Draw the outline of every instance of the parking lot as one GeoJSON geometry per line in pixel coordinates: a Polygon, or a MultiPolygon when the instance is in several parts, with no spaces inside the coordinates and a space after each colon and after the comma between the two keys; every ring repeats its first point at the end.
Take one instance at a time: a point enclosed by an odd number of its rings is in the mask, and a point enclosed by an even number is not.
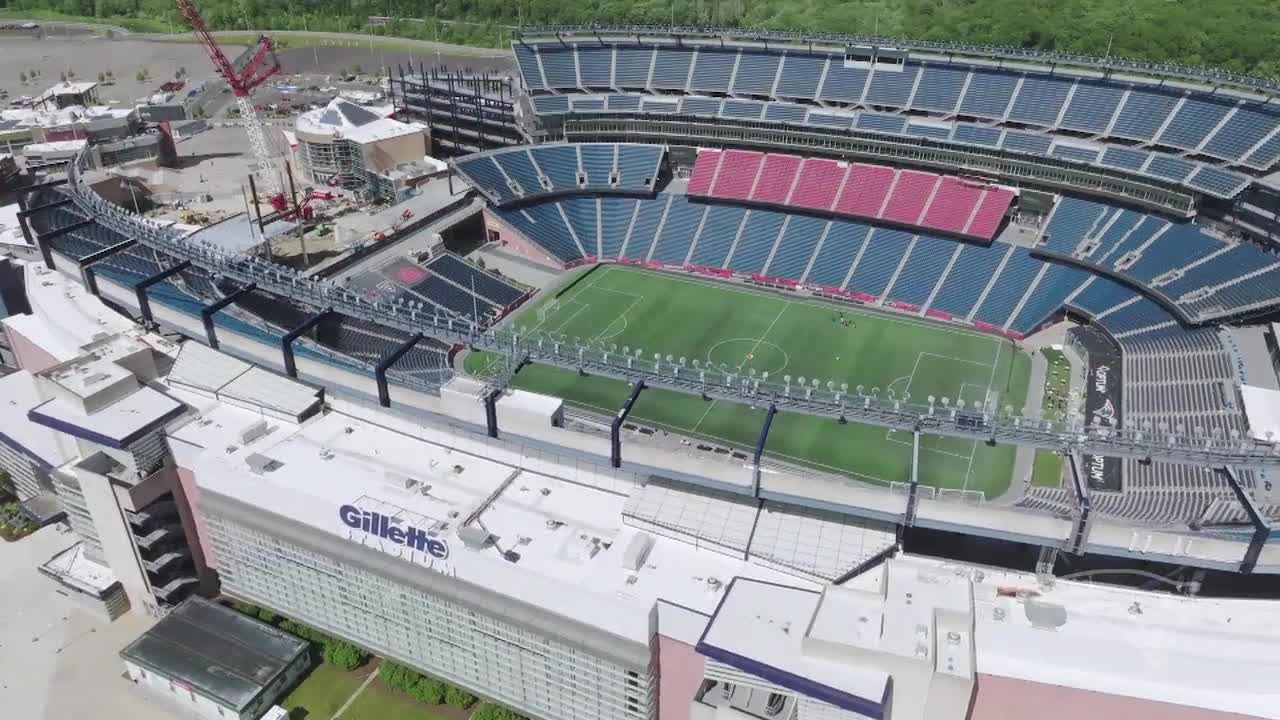
{"type": "Polygon", "coordinates": [[[0,586],[5,590],[0,617],[0,704],[4,717],[38,720],[174,720],[175,716],[153,699],[146,698],[123,677],[123,665],[117,653],[153,623],[134,611],[109,624],[81,610],[56,592],[54,583],[37,572],[36,567],[73,542],[75,537],[48,527],[14,544],[0,541],[0,586]]]}

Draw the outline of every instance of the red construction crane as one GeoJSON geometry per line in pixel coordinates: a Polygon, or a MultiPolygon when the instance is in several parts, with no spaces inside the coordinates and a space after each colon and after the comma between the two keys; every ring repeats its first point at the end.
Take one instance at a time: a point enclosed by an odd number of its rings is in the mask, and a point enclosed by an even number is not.
{"type": "Polygon", "coordinates": [[[219,75],[227,82],[236,100],[255,159],[254,167],[262,184],[269,194],[270,205],[278,212],[284,212],[289,208],[280,182],[271,163],[270,154],[261,122],[250,99],[251,92],[281,70],[272,40],[266,36],[260,36],[255,46],[244,53],[233,63],[218,46],[206,24],[192,0],[176,0],[178,12],[205,49],[219,75]]]}

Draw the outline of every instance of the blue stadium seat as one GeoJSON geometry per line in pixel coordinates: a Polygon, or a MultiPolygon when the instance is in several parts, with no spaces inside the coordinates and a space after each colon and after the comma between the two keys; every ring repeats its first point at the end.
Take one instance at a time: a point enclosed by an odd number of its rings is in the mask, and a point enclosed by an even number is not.
{"type": "MultiPolygon", "coordinates": [[[[904,134],[907,121],[906,117],[899,115],[880,114],[867,112],[863,112],[858,115],[857,125],[858,129],[895,134],[904,134]]],[[[809,117],[813,118],[813,112],[809,117]]]]}
{"type": "MultiPolygon", "coordinates": [[[[855,119],[853,115],[819,112],[821,111],[813,110],[808,113],[806,124],[824,127],[828,127],[840,129],[849,129],[852,125],[855,119]]],[[[905,121],[898,117],[898,124],[899,126],[905,121]]]]}
{"type": "Polygon", "coordinates": [[[1224,197],[1233,197],[1246,187],[1250,181],[1250,177],[1208,165],[1200,165],[1197,171],[1186,181],[1189,186],[1209,192],[1224,197]]]}
{"type": "MultiPolygon", "coordinates": [[[[865,101],[870,104],[898,107],[905,106],[914,85],[920,67],[916,65],[903,65],[899,70],[877,67],[871,78],[870,84],[866,92],[865,101]]],[[[824,86],[823,95],[824,100],[832,96],[824,86]]],[[[836,59],[832,59],[832,70],[836,64],[836,59]]]]}
{"type": "Polygon", "coordinates": [[[1095,275],[1089,285],[1072,300],[1071,306],[1083,312],[1091,317],[1095,317],[1122,302],[1138,296],[1136,292],[1118,282],[1102,276],[1095,275]]]}
{"type": "Polygon", "coordinates": [[[1194,150],[1217,126],[1231,109],[1231,105],[1223,102],[1188,96],[1165,129],[1155,141],[1159,144],[1194,150]]]}
{"type": "Polygon", "coordinates": [[[652,201],[640,201],[639,210],[631,233],[625,244],[625,252],[621,256],[639,260],[644,260],[654,242],[656,232],[672,196],[661,196],[657,199],[652,201]]]}
{"type": "Polygon", "coordinates": [[[912,109],[943,113],[951,113],[955,108],[969,72],[968,68],[944,66],[926,65],[911,103],[912,109]]]}
{"type": "Polygon", "coordinates": [[[568,113],[570,109],[570,100],[568,96],[562,95],[550,95],[546,96],[537,96],[533,98],[534,109],[540,114],[561,114],[568,113]]]}
{"type": "MultiPolygon", "coordinates": [[[[830,56],[825,79],[822,78],[822,65],[816,68],[817,75],[814,81],[815,86],[821,79],[820,99],[826,101],[851,103],[860,101],[870,74],[866,68],[844,67],[843,59],[838,56],[830,56]]],[[[787,72],[792,69],[788,65],[787,72]]],[[[909,93],[910,86],[906,88],[909,93]]],[[[796,95],[802,97],[809,97],[802,95],[796,95]]]]}
{"type": "Polygon", "coordinates": [[[586,143],[580,145],[581,158],[588,185],[595,187],[608,187],[614,168],[615,145],[602,143],[586,143]]]}
{"type": "Polygon", "coordinates": [[[955,242],[925,235],[917,237],[906,262],[893,285],[887,290],[887,298],[920,306],[926,302],[942,275],[958,246],[955,242]]]}
{"type": "Polygon", "coordinates": [[[611,78],[613,62],[613,50],[611,45],[584,44],[577,45],[578,60],[583,87],[604,89],[612,86],[611,78]]]}
{"type": "Polygon", "coordinates": [[[1142,251],[1141,255],[1134,264],[1118,272],[1133,279],[1146,283],[1171,270],[1182,267],[1202,257],[1206,256],[1221,247],[1221,243],[1204,234],[1193,225],[1184,224],[1171,227],[1142,251]]]}
{"type": "Polygon", "coordinates": [[[925,124],[914,122],[909,122],[905,130],[905,134],[913,136],[924,137],[943,140],[949,139],[951,132],[951,127],[925,124]]]}
{"type": "Polygon", "coordinates": [[[1108,210],[1105,205],[1073,197],[1062,197],[1056,207],[1042,237],[1041,246],[1044,250],[1064,254],[1071,254],[1108,210]]]}
{"type": "Polygon", "coordinates": [[[1197,167],[1195,162],[1172,156],[1158,153],[1154,153],[1145,171],[1147,173],[1158,177],[1181,182],[1191,175],[1197,167]]]}
{"type": "Polygon", "coordinates": [[[747,211],[742,208],[724,205],[711,205],[691,261],[691,264],[714,268],[722,267],[747,211]]]}
{"type": "Polygon", "coordinates": [[[634,214],[639,201],[633,199],[610,197],[601,197],[601,257],[616,260],[626,238],[634,214]]]}
{"type": "Polygon", "coordinates": [[[772,249],[782,227],[784,214],[757,210],[752,210],[732,255],[729,260],[729,267],[736,272],[760,272],[772,249]]]}
{"type": "Polygon", "coordinates": [[[1040,261],[1033,259],[1025,247],[1015,247],[1004,268],[996,278],[987,296],[975,314],[974,318],[1000,327],[1004,325],[1043,265],[1040,261]]]}
{"type": "Polygon", "coordinates": [[[1025,335],[1035,329],[1061,307],[1065,301],[1090,276],[1087,272],[1070,266],[1052,263],[1010,325],[1010,329],[1025,335]]]}
{"type": "Polygon", "coordinates": [[[955,142],[986,146],[987,147],[999,147],[1003,131],[998,128],[992,128],[969,124],[956,124],[952,139],[955,142]]]}
{"type": "Polygon", "coordinates": [[[795,52],[788,52],[785,57],[776,90],[776,97],[806,99],[816,98],[819,82],[826,62],[826,55],[812,55],[795,52]]]}
{"type": "Polygon", "coordinates": [[[426,265],[427,269],[443,276],[454,283],[468,290],[472,289],[481,296],[500,306],[506,306],[518,300],[523,294],[520,290],[499,278],[467,263],[452,254],[445,253],[433,259],[426,265]]]}
{"type": "Polygon", "coordinates": [[[547,89],[538,68],[538,60],[536,51],[532,46],[521,43],[514,43],[513,48],[515,57],[525,86],[534,91],[547,89]]]}
{"type": "Polygon", "coordinates": [[[656,52],[656,58],[652,74],[652,87],[660,89],[673,89],[684,90],[689,80],[689,72],[693,59],[693,51],[685,48],[659,47],[656,52]]]}
{"type": "Polygon", "coordinates": [[[1105,149],[1099,162],[1104,166],[1128,170],[1137,172],[1141,170],[1150,155],[1147,151],[1122,147],[1109,144],[1105,149]]]}
{"type": "Polygon", "coordinates": [[[827,235],[810,271],[807,282],[811,284],[838,287],[842,285],[852,263],[871,229],[865,225],[855,223],[835,221],[827,235]]]}
{"type": "Polygon", "coordinates": [[[580,96],[575,96],[570,99],[571,110],[574,112],[599,112],[605,110],[606,100],[605,96],[595,95],[584,95],[580,96]]]}
{"type": "Polygon", "coordinates": [[[619,88],[642,89],[647,86],[651,66],[655,50],[651,47],[623,44],[618,44],[617,49],[617,55],[614,72],[614,83],[619,88]]]}
{"type": "Polygon", "coordinates": [[[523,195],[535,195],[545,191],[540,181],[538,172],[534,167],[527,153],[521,147],[511,151],[498,153],[491,156],[496,163],[504,170],[506,175],[519,185],[523,195]]]}
{"type": "Polygon", "coordinates": [[[596,197],[583,196],[565,198],[559,202],[578,241],[587,255],[598,256],[599,218],[596,197]]]}
{"type": "Polygon", "coordinates": [[[1085,163],[1092,163],[1096,161],[1099,154],[1098,148],[1089,148],[1065,144],[1058,142],[1055,143],[1050,152],[1051,156],[1076,162],[1085,163]]]}
{"type": "Polygon", "coordinates": [[[651,259],[667,263],[683,264],[699,227],[707,206],[688,202],[684,196],[673,197],[665,222],[661,229],[651,259]]]}
{"type": "Polygon", "coordinates": [[[1008,119],[1017,122],[1048,127],[1054,126],[1072,86],[1071,80],[1027,74],[1009,112],[1008,119]]]}
{"type": "Polygon", "coordinates": [[[700,46],[697,52],[689,90],[693,92],[724,94],[728,92],[730,82],[739,53],[735,50],[722,50],[700,46]]]}
{"type": "Polygon", "coordinates": [[[531,147],[530,151],[537,165],[545,176],[550,179],[553,186],[553,191],[570,191],[578,188],[578,158],[577,147],[573,145],[550,144],[531,147]]]}
{"type": "Polygon", "coordinates": [[[975,69],[972,74],[972,78],[958,109],[958,114],[990,118],[1002,118],[1008,108],[1018,81],[1018,76],[1006,71],[975,69]]]}
{"type": "Polygon", "coordinates": [[[1151,140],[1177,104],[1178,97],[1173,95],[1152,90],[1141,90],[1135,89],[1130,92],[1127,100],[1121,109],[1110,134],[1114,136],[1142,140],[1151,140]]]}
{"type": "Polygon", "coordinates": [[[619,144],[618,167],[620,188],[637,191],[650,191],[655,189],[660,163],[665,149],[660,146],[632,144],[619,144]]]}
{"type": "Polygon", "coordinates": [[[697,96],[682,98],[680,108],[680,113],[688,115],[698,115],[715,116],[719,114],[722,103],[721,99],[697,96]]]}
{"type": "Polygon", "coordinates": [[[721,112],[724,117],[756,120],[760,119],[765,108],[765,103],[755,101],[737,100],[724,100],[721,112]]]}
{"type": "Polygon", "coordinates": [[[764,121],[794,124],[804,124],[808,113],[808,108],[802,105],[777,102],[770,102],[765,105],[764,121]]]}
{"type": "Polygon", "coordinates": [[[1123,88],[1097,81],[1081,79],[1076,82],[1074,92],[1071,96],[1061,122],[1062,127],[1074,130],[1096,134],[1104,132],[1108,126],[1125,92],[1123,88]]]}
{"type": "Polygon", "coordinates": [[[1034,155],[1047,155],[1054,139],[1050,136],[1011,131],[1006,131],[1002,143],[1002,149],[1034,155]]]}
{"type": "Polygon", "coordinates": [[[1231,160],[1241,159],[1246,153],[1271,133],[1280,123],[1280,108],[1247,104],[1239,107],[1229,120],[1212,136],[1203,149],[1204,153],[1231,160]]]}
{"type": "Polygon", "coordinates": [[[930,307],[962,318],[968,315],[1002,260],[1009,247],[1001,243],[995,243],[990,247],[985,248],[973,245],[965,245],[930,307]]]}
{"type": "Polygon", "coordinates": [[[622,95],[616,94],[608,96],[606,103],[607,109],[611,111],[640,111],[642,98],[638,95],[622,95]]]}
{"type": "Polygon", "coordinates": [[[576,64],[576,55],[572,47],[563,47],[542,45],[538,50],[549,88],[571,89],[578,87],[576,64]]]}
{"type": "Polygon", "coordinates": [[[829,221],[808,216],[792,215],[785,229],[772,261],[763,272],[771,276],[800,280],[829,221]]]}
{"type": "Polygon", "coordinates": [[[566,262],[580,258],[581,253],[569,235],[568,229],[555,203],[543,203],[512,211],[499,208],[494,211],[500,219],[516,228],[557,258],[566,262]]]}
{"type": "Polygon", "coordinates": [[[782,55],[778,52],[743,49],[732,88],[733,94],[746,95],[771,96],[774,82],[778,72],[782,55]]]}
{"type": "Polygon", "coordinates": [[[862,256],[847,286],[848,290],[861,292],[876,296],[882,295],[898,265],[901,261],[913,236],[911,233],[895,229],[877,228],[868,240],[862,256]]]}

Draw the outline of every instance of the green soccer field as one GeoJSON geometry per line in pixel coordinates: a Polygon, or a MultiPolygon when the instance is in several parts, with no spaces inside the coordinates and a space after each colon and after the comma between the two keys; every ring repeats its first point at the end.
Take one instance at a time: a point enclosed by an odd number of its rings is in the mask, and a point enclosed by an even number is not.
{"type": "MultiPolygon", "coordinates": [[[[765,373],[778,382],[789,374],[797,385],[800,377],[864,388],[924,402],[928,396],[962,398],[971,406],[991,399],[997,406],[1022,409],[1028,386],[1029,358],[1007,341],[988,335],[895,314],[876,313],[658,272],[612,265],[599,268],[557,297],[554,289],[509,321],[526,332],[541,331],[642,350],[647,358],[656,353],[765,373]]],[[[882,484],[910,480],[911,436],[876,427],[781,413],[774,419],[765,455],[882,484]]],[[[754,447],[766,411],[669,391],[650,389],[642,393],[631,414],[632,419],[683,434],[714,439],[748,450],[754,447]]],[[[991,500],[1009,488],[1015,448],[931,436],[921,439],[920,482],[939,488],[982,492],[991,500]]],[[[520,388],[556,395],[575,405],[607,414],[614,414],[630,393],[626,383],[535,364],[522,370],[513,384],[520,388]]],[[[493,362],[492,356],[470,353],[465,363],[468,373],[484,376],[493,362]]]]}

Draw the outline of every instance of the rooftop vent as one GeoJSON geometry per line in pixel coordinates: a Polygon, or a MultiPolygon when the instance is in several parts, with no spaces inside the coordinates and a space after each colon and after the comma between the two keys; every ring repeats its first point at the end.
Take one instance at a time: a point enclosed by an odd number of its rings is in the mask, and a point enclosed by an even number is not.
{"type": "Polygon", "coordinates": [[[480,549],[488,546],[493,540],[493,535],[481,527],[475,526],[465,526],[458,529],[458,535],[459,537],[467,547],[475,549],[480,549]]]}
{"type": "Polygon", "coordinates": [[[245,462],[253,473],[260,475],[264,473],[274,471],[284,465],[279,461],[259,453],[252,453],[245,457],[245,462]]]}

